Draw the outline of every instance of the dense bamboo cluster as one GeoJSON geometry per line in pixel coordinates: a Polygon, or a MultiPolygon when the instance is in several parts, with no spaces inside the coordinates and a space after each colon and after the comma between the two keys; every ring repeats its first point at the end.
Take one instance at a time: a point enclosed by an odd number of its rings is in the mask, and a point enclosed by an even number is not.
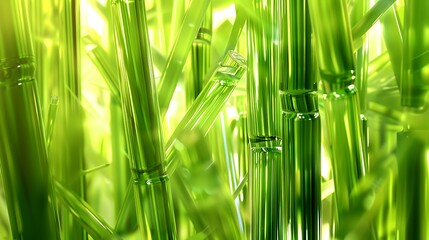
{"type": "Polygon", "coordinates": [[[429,239],[429,123],[428,98],[429,84],[429,1],[423,0],[123,0],[1,0],[0,6],[0,239],[333,239],[429,239]]]}

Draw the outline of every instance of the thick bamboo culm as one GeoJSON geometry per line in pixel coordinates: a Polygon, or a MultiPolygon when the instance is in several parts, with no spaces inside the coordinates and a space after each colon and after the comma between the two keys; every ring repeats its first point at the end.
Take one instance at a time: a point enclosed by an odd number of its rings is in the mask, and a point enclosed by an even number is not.
{"type": "Polygon", "coordinates": [[[429,25],[428,2],[421,0],[137,0],[2,0],[0,7],[0,239],[294,239],[429,239],[428,170],[429,38],[427,32],[429,25]]]}
{"type": "Polygon", "coordinates": [[[59,239],[59,228],[51,175],[49,169],[40,108],[40,104],[35,81],[35,63],[26,2],[18,1],[2,1],[0,5],[0,108],[2,112],[0,120],[0,163],[4,192],[7,205],[11,233],[10,238],[17,239],[29,239],[37,235],[45,239],[59,239]]]}

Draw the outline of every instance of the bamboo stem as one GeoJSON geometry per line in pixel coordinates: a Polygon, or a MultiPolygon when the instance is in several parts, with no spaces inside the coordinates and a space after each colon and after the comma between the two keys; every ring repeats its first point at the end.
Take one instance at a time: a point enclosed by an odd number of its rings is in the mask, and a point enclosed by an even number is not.
{"type": "Polygon", "coordinates": [[[287,11],[287,27],[284,27],[284,55],[288,57],[283,68],[287,70],[280,84],[280,95],[282,100],[283,118],[283,160],[285,164],[284,169],[287,183],[285,201],[289,203],[286,207],[290,221],[290,239],[321,239],[321,163],[321,126],[318,107],[315,55],[312,49],[311,30],[307,1],[301,1],[287,1],[287,5],[283,11],[287,11]]]}
{"type": "Polygon", "coordinates": [[[324,90],[324,105],[326,116],[326,120],[328,127],[328,137],[332,155],[332,159],[335,187],[335,192],[339,225],[341,229],[341,220],[350,208],[350,193],[355,186],[359,178],[365,174],[365,167],[364,142],[363,133],[359,110],[360,106],[357,91],[354,85],[355,75],[350,27],[344,1],[336,1],[332,0],[323,2],[313,0],[309,0],[309,6],[312,25],[315,35],[317,46],[317,53],[319,68],[324,90]]]}
{"type": "Polygon", "coordinates": [[[287,229],[285,221],[285,214],[281,212],[284,208],[282,199],[284,178],[283,162],[281,160],[280,128],[281,116],[279,96],[279,74],[281,68],[279,62],[279,27],[282,16],[279,11],[283,7],[282,1],[272,0],[253,0],[252,5],[252,16],[248,20],[248,41],[247,46],[248,62],[247,89],[249,109],[248,113],[249,121],[249,138],[251,151],[249,176],[250,184],[251,207],[250,239],[264,239],[285,238],[287,229]]]}
{"type": "Polygon", "coordinates": [[[242,77],[246,70],[246,60],[240,55],[230,50],[214,71],[203,90],[189,109],[176,128],[166,145],[167,165],[167,170],[170,174],[174,171],[173,167],[177,166],[173,151],[174,142],[182,132],[191,130],[198,127],[205,135],[213,124],[217,116],[237,85],[238,82],[242,77]]]}
{"type": "Polygon", "coordinates": [[[174,92],[179,81],[179,77],[182,71],[193,42],[197,34],[206,12],[209,6],[210,0],[193,0],[189,8],[188,9],[182,24],[180,31],[177,35],[175,42],[167,60],[166,66],[158,86],[158,95],[163,97],[159,98],[159,103],[161,114],[161,116],[165,116],[174,92]]]}
{"type": "Polygon", "coordinates": [[[50,171],[48,167],[47,156],[38,94],[35,79],[35,65],[28,19],[27,7],[25,1],[0,1],[0,110],[1,114],[0,121],[0,166],[12,235],[13,239],[30,239],[36,236],[45,239],[59,239],[59,229],[50,171]]]}
{"type": "MultiPolygon", "coordinates": [[[[80,103],[82,97],[81,93],[82,87],[81,79],[80,18],[80,0],[65,0],[59,2],[58,12],[60,29],[59,33],[60,39],[59,53],[60,59],[60,76],[63,81],[58,81],[58,97],[61,104],[58,107],[58,116],[51,147],[52,152],[49,155],[50,159],[62,159],[59,161],[55,161],[55,176],[67,189],[76,193],[81,198],[85,199],[85,185],[82,173],[84,169],[84,135],[83,128],[84,114],[80,103]]],[[[63,239],[87,239],[85,231],[69,212],[60,210],[60,216],[62,228],[61,234],[63,239]]]]}
{"type": "Polygon", "coordinates": [[[166,174],[164,165],[165,155],[162,138],[157,95],[155,89],[149,39],[144,1],[130,1],[114,0],[113,5],[119,65],[121,76],[121,90],[122,108],[125,125],[125,130],[130,158],[130,164],[134,186],[134,194],[136,202],[137,216],[141,233],[141,237],[146,238],[151,237],[157,239],[176,239],[176,231],[169,179],[166,174]],[[146,220],[148,225],[150,236],[145,236],[146,220]]]}

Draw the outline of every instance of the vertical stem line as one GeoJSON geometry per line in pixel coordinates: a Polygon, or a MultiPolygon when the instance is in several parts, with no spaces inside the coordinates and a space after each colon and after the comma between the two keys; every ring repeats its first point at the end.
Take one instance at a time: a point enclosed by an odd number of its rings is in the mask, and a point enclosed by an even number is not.
{"type": "Polygon", "coordinates": [[[314,0],[309,0],[309,5],[312,27],[314,32],[317,45],[317,55],[319,68],[324,90],[324,103],[328,133],[329,144],[332,152],[332,162],[334,177],[336,202],[340,229],[342,217],[350,209],[350,194],[357,182],[359,178],[365,174],[365,164],[364,143],[362,126],[360,118],[360,105],[356,89],[354,85],[355,78],[355,70],[352,46],[351,33],[349,21],[344,0],[339,1],[331,0],[322,2],[314,0]]]}
{"type": "Polygon", "coordinates": [[[181,27],[169,56],[158,87],[158,92],[159,96],[163,96],[159,99],[159,103],[161,114],[163,117],[167,111],[181,74],[193,42],[203,21],[206,12],[209,6],[210,2],[209,0],[193,0],[187,11],[181,27]]]}
{"type": "Polygon", "coordinates": [[[282,207],[282,197],[284,174],[281,158],[280,129],[281,116],[279,96],[279,73],[280,69],[278,56],[280,38],[279,33],[281,18],[279,11],[282,5],[282,1],[272,0],[253,0],[251,4],[253,17],[248,19],[248,35],[247,52],[248,58],[247,93],[249,109],[248,113],[249,121],[249,135],[251,152],[249,181],[250,180],[251,209],[250,238],[255,239],[266,239],[283,238],[286,228],[281,225],[283,221],[282,207]]]}
{"type": "Polygon", "coordinates": [[[280,92],[283,114],[283,133],[282,138],[283,156],[286,186],[285,197],[287,205],[285,210],[290,229],[289,238],[294,239],[321,239],[321,233],[321,146],[321,124],[319,115],[315,55],[312,47],[310,16],[309,16],[307,0],[294,1],[290,0],[282,9],[287,17],[286,25],[282,27],[282,52],[285,57],[283,68],[287,71],[282,76],[280,84],[280,92]]]}
{"type": "Polygon", "coordinates": [[[0,1],[0,8],[0,132],[0,167],[12,234],[13,239],[30,239],[36,236],[45,239],[59,239],[59,227],[56,210],[52,181],[48,164],[39,99],[35,79],[35,66],[26,1],[0,1]]]}
{"type": "MultiPolygon", "coordinates": [[[[56,176],[62,185],[82,198],[85,199],[85,188],[84,177],[82,174],[84,167],[84,142],[83,125],[84,115],[81,106],[81,72],[80,61],[81,57],[80,50],[80,0],[61,0],[59,4],[58,12],[60,33],[59,31],[60,41],[59,53],[60,61],[60,73],[61,81],[58,81],[57,91],[59,101],[57,123],[54,129],[54,133],[51,148],[50,158],[56,169],[56,176]]],[[[84,230],[72,215],[66,209],[61,209],[62,239],[86,239],[86,234],[84,230]]]]}
{"type": "Polygon", "coordinates": [[[157,239],[176,239],[176,230],[169,179],[166,174],[164,165],[165,157],[161,128],[157,92],[156,94],[146,15],[145,2],[141,0],[134,1],[113,0],[113,7],[118,60],[121,77],[121,94],[122,108],[131,169],[134,183],[134,194],[136,202],[137,216],[141,233],[141,237],[157,239]],[[146,220],[148,225],[150,236],[145,236],[146,220]]]}

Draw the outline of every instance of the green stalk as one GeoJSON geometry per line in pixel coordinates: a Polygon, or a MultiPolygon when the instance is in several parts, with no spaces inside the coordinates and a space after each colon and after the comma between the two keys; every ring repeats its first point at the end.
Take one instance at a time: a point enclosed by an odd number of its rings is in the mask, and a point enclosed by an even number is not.
{"type": "MultiPolygon", "coordinates": [[[[85,186],[84,177],[82,174],[84,167],[84,142],[83,125],[84,117],[83,110],[81,106],[81,68],[80,63],[81,57],[80,40],[80,0],[70,0],[68,1],[60,1],[57,9],[59,16],[59,32],[60,44],[59,48],[60,66],[60,73],[61,81],[57,81],[55,84],[57,88],[60,103],[58,110],[57,122],[52,139],[51,150],[49,154],[50,161],[55,167],[55,176],[65,188],[75,193],[80,197],[84,199],[85,193],[85,186]]],[[[60,208],[60,214],[62,230],[61,232],[63,240],[72,239],[86,239],[86,234],[84,230],[69,212],[60,208]]]]}
{"type": "Polygon", "coordinates": [[[310,19],[306,0],[296,1],[287,1],[287,5],[283,11],[287,12],[287,23],[283,30],[285,35],[282,41],[287,59],[284,65],[285,75],[280,84],[280,91],[283,113],[283,160],[286,164],[284,169],[287,177],[285,181],[288,185],[286,189],[286,200],[289,204],[286,208],[290,221],[290,239],[321,239],[321,155],[321,124],[319,115],[315,58],[312,48],[310,19]]]}
{"type": "MultiPolygon", "coordinates": [[[[217,162],[220,176],[224,181],[228,183],[228,188],[230,193],[233,193],[238,186],[239,175],[238,170],[235,163],[232,136],[230,125],[227,121],[228,121],[226,111],[224,108],[219,114],[217,119],[210,133],[211,141],[211,146],[213,160],[217,162]]],[[[239,207],[240,203],[239,199],[234,199],[236,211],[240,220],[239,225],[240,229],[244,230],[244,227],[242,223],[242,218],[239,207]]]]}
{"type": "MultiPolygon", "coordinates": [[[[168,36],[177,36],[180,29],[182,23],[184,19],[186,7],[185,9],[185,3],[190,0],[180,0],[176,1],[172,0],[172,9],[170,27],[170,32],[168,36]]],[[[167,40],[168,44],[167,47],[166,52],[172,47],[173,41],[169,40],[167,40]]]]}
{"type": "Polygon", "coordinates": [[[200,129],[205,135],[213,124],[219,113],[237,85],[238,82],[242,77],[246,70],[246,61],[242,56],[230,50],[214,71],[203,90],[191,106],[174,131],[166,145],[167,165],[167,171],[170,173],[174,172],[174,166],[177,166],[173,150],[175,142],[180,134],[185,131],[189,131],[196,128],[200,129]]]}
{"type": "Polygon", "coordinates": [[[178,34],[172,49],[170,52],[167,62],[158,87],[158,95],[160,96],[159,103],[161,114],[164,117],[168,109],[169,105],[183,69],[184,64],[186,63],[186,59],[203,20],[205,14],[209,6],[210,2],[209,0],[193,0],[187,11],[180,30],[178,34]]]}
{"type": "Polygon", "coordinates": [[[405,2],[404,29],[402,64],[402,77],[400,86],[401,96],[401,103],[403,107],[420,108],[426,106],[425,99],[426,95],[429,89],[429,74],[426,67],[428,62],[424,55],[429,51],[429,41],[425,32],[429,27],[429,20],[426,9],[429,9],[429,1],[420,1],[412,0],[405,2]]]}
{"type": "Polygon", "coordinates": [[[235,49],[238,42],[247,19],[247,16],[244,10],[242,8],[244,7],[240,4],[238,4],[238,0],[236,0],[236,6],[235,4],[236,10],[236,18],[235,20],[226,46],[225,53],[228,51],[233,50],[235,49]]]}
{"type": "MultiPolygon", "coordinates": [[[[167,170],[170,176],[178,165],[177,160],[176,151],[173,151],[175,142],[180,134],[186,131],[190,131],[197,128],[206,135],[219,113],[237,85],[238,82],[244,74],[246,67],[244,58],[234,52],[230,51],[218,65],[218,66],[211,75],[204,88],[187,112],[178,125],[167,143],[167,170]]],[[[199,216],[194,213],[192,205],[187,204],[185,207],[196,230],[199,232],[204,230],[206,225],[205,221],[199,216]]],[[[187,190],[180,191],[177,189],[185,189],[185,184],[178,180],[174,182],[175,193],[180,192],[181,199],[190,199],[190,194],[187,190]]]]}
{"type": "MultiPolygon", "coordinates": [[[[117,69],[113,67],[108,54],[101,46],[97,45],[91,47],[87,52],[88,56],[92,61],[105,80],[109,88],[111,97],[110,112],[111,136],[112,150],[111,148],[113,174],[114,196],[115,211],[117,218],[121,218],[121,223],[114,229],[121,234],[127,232],[134,231],[137,224],[137,221],[135,211],[135,204],[133,201],[129,201],[129,209],[134,209],[134,211],[127,211],[125,215],[120,216],[123,202],[127,193],[127,187],[131,174],[128,161],[126,158],[126,148],[122,112],[120,98],[120,93],[117,69]]],[[[86,37],[87,44],[87,48],[93,41],[91,37],[86,37]]]]}
{"type": "Polygon", "coordinates": [[[113,8],[119,65],[121,76],[121,93],[123,116],[125,124],[125,129],[133,181],[139,227],[143,238],[166,239],[176,239],[176,231],[169,179],[166,174],[164,164],[165,158],[157,97],[154,80],[144,0],[130,1],[114,0],[113,8]],[[151,236],[145,236],[146,220],[151,236]]]}
{"type": "Polygon", "coordinates": [[[398,133],[398,147],[397,151],[398,159],[398,172],[397,195],[397,239],[401,240],[406,239],[429,239],[429,230],[427,227],[429,223],[429,209],[427,192],[429,183],[428,158],[427,154],[429,141],[427,137],[429,133],[426,126],[425,129],[418,129],[408,130],[398,133]]]}
{"type": "Polygon", "coordinates": [[[137,220],[135,202],[131,201],[126,207],[128,210],[124,215],[120,216],[127,193],[131,176],[130,166],[126,154],[126,145],[124,133],[124,127],[122,111],[120,103],[113,101],[110,106],[111,118],[111,130],[112,152],[112,166],[113,170],[114,198],[115,210],[117,218],[122,218],[123,221],[114,228],[119,234],[134,231],[137,225],[137,220]]]}
{"type": "Polygon", "coordinates": [[[90,37],[86,37],[85,39],[87,43],[87,54],[102,76],[110,90],[110,94],[114,101],[120,102],[120,89],[118,81],[117,82],[118,75],[111,61],[109,61],[109,55],[102,47],[98,45],[94,46],[90,46],[92,40],[90,37]]]}
{"type": "Polygon", "coordinates": [[[56,195],[59,199],[68,209],[80,223],[91,236],[92,238],[97,239],[121,239],[103,219],[95,213],[95,211],[84,201],[75,194],[69,191],[62,186],[59,182],[55,182],[55,187],[56,195]]]}
{"type": "Polygon", "coordinates": [[[10,239],[12,238],[10,230],[11,229],[8,214],[8,210],[6,201],[3,190],[4,188],[0,181],[1,196],[0,197],[0,236],[4,239],[10,239]]]}
{"type": "Polygon", "coordinates": [[[251,151],[250,164],[250,182],[251,208],[250,239],[264,239],[285,238],[286,225],[283,221],[284,215],[281,211],[284,207],[282,197],[284,177],[283,162],[281,161],[280,120],[281,114],[279,96],[279,76],[280,70],[279,57],[279,25],[282,17],[278,10],[283,8],[282,1],[272,0],[253,0],[251,6],[253,17],[249,17],[247,24],[248,30],[248,62],[247,89],[249,109],[249,138],[251,151]]]}
{"type": "Polygon", "coordinates": [[[356,16],[352,16],[352,34],[354,42],[354,49],[359,49],[364,42],[365,37],[364,37],[367,32],[377,21],[397,0],[380,0],[376,2],[372,8],[368,11],[366,11],[365,6],[363,9],[361,4],[363,0],[360,0],[355,3],[358,6],[359,10],[352,9],[356,13],[360,11],[359,16],[362,14],[361,10],[364,10],[365,15],[364,15],[358,19],[354,18],[356,16]]]}
{"type": "MultiPolygon", "coordinates": [[[[359,105],[360,113],[360,117],[362,126],[363,148],[364,163],[365,171],[368,171],[369,166],[368,157],[368,144],[367,140],[368,134],[368,120],[365,115],[367,107],[367,91],[368,69],[368,64],[369,38],[366,33],[362,33],[361,39],[363,43],[361,47],[355,51],[356,74],[356,78],[355,85],[357,89],[360,106],[359,105]]],[[[350,17],[352,25],[356,26],[360,19],[365,19],[369,4],[368,0],[360,0],[355,2],[353,9],[350,17]]],[[[373,8],[369,12],[370,15],[374,8],[373,8]]],[[[352,34],[353,36],[353,29],[352,34]]]]}
{"type": "MultiPolygon", "coordinates": [[[[235,88],[238,82],[244,74],[246,69],[246,62],[244,58],[235,52],[230,51],[218,65],[211,76],[203,90],[191,106],[174,131],[166,145],[166,165],[167,175],[174,177],[173,174],[178,166],[180,166],[180,161],[175,150],[175,143],[180,135],[184,132],[191,131],[198,128],[205,136],[213,124],[216,118],[235,88]]],[[[175,193],[181,194],[180,198],[185,199],[192,199],[191,195],[186,191],[186,187],[179,177],[172,182],[175,193]]],[[[190,207],[187,210],[192,222],[197,231],[204,231],[205,222],[201,220],[202,216],[192,214],[190,201],[186,206],[190,207]]],[[[128,205],[130,200],[134,198],[131,195],[125,199],[124,205],[128,205]]]]}
{"type": "Polygon", "coordinates": [[[429,2],[410,0],[404,2],[404,21],[402,59],[402,75],[400,87],[401,101],[401,105],[406,109],[406,118],[404,122],[404,131],[398,134],[398,161],[397,220],[398,239],[429,239],[429,231],[427,227],[429,223],[429,200],[427,194],[429,181],[428,158],[428,150],[429,142],[428,138],[429,130],[427,123],[428,112],[427,109],[427,100],[426,96],[429,88],[429,75],[427,71],[427,60],[425,56],[429,50],[429,41],[425,33],[429,26],[429,19],[425,10],[429,7],[429,2]]]}
{"type": "Polygon", "coordinates": [[[35,79],[35,65],[28,19],[27,7],[25,1],[0,1],[0,110],[1,114],[0,121],[0,166],[12,235],[13,239],[30,239],[36,236],[45,239],[59,239],[59,226],[56,211],[55,200],[47,158],[39,100],[35,79]]]}
{"type": "Polygon", "coordinates": [[[33,37],[35,61],[37,62],[36,74],[36,78],[38,81],[38,86],[42,112],[44,113],[48,110],[50,103],[50,99],[52,95],[59,95],[54,91],[58,81],[61,78],[60,73],[61,64],[51,64],[60,62],[60,34],[61,28],[58,27],[59,13],[59,0],[46,0],[42,1],[32,0],[29,3],[30,17],[32,14],[32,18],[30,21],[33,37]]]}
{"type": "MultiPolygon", "coordinates": [[[[369,39],[367,34],[363,33],[361,37],[364,44],[355,52],[356,74],[356,80],[355,84],[359,93],[360,111],[361,113],[365,113],[367,106],[367,87],[368,65],[368,57],[369,39]]],[[[360,0],[355,2],[350,18],[353,26],[360,22],[359,20],[366,16],[366,11],[367,13],[369,3],[368,0],[360,0]]],[[[351,34],[354,36],[354,33],[351,34]]]]}
{"type": "Polygon", "coordinates": [[[400,85],[401,79],[402,50],[403,41],[402,36],[402,31],[396,7],[391,7],[381,19],[380,17],[380,23],[382,24],[384,41],[390,58],[390,62],[392,66],[398,86],[400,85]]]}
{"type": "Polygon", "coordinates": [[[211,5],[210,5],[196,37],[192,46],[191,54],[192,58],[192,81],[187,81],[187,105],[191,105],[194,99],[196,99],[199,94],[202,90],[205,83],[203,81],[210,67],[211,49],[212,25],[212,9],[211,5]]]}
{"type": "Polygon", "coordinates": [[[56,96],[52,96],[51,99],[51,101],[48,112],[48,118],[46,126],[46,148],[48,151],[49,152],[51,144],[52,137],[56,119],[56,117],[58,109],[58,97],[56,96]]]}
{"type": "Polygon", "coordinates": [[[359,178],[365,174],[365,167],[364,142],[363,133],[359,110],[360,106],[357,91],[354,85],[355,73],[350,27],[344,1],[339,1],[331,0],[322,2],[314,0],[309,0],[309,5],[311,20],[317,44],[317,55],[319,68],[324,90],[324,105],[328,130],[328,137],[332,155],[332,162],[338,218],[340,228],[342,217],[348,212],[350,205],[350,194],[357,182],[359,178]]]}
{"type": "MultiPolygon", "coordinates": [[[[236,189],[236,190],[241,187],[237,195],[239,199],[242,212],[248,212],[249,202],[249,188],[248,179],[249,159],[250,149],[248,140],[247,111],[247,96],[244,94],[238,94],[235,98],[235,105],[237,109],[238,114],[238,118],[236,121],[236,129],[238,137],[237,149],[236,151],[238,154],[238,165],[239,177],[240,183],[236,189]]],[[[247,214],[243,214],[242,216],[246,225],[245,226],[246,234],[250,228],[250,219],[247,214]]]]}
{"type": "MultiPolygon", "coordinates": [[[[161,52],[167,52],[169,48],[169,39],[166,34],[166,25],[164,21],[165,16],[164,15],[164,11],[167,9],[166,4],[168,4],[167,1],[163,0],[155,0],[154,5],[155,10],[156,14],[155,20],[157,32],[155,35],[155,39],[156,39],[160,48],[161,52]]],[[[168,5],[171,6],[171,4],[168,5]]]]}
{"type": "MultiPolygon", "coordinates": [[[[210,4],[204,18],[195,40],[193,41],[190,57],[190,65],[192,69],[189,74],[189,79],[185,81],[186,101],[186,106],[190,107],[195,99],[196,99],[202,90],[206,79],[205,77],[210,67],[212,28],[212,8],[210,4]]],[[[178,229],[180,229],[182,236],[190,236],[193,234],[192,230],[193,228],[190,220],[186,212],[186,206],[180,208],[176,216],[181,215],[182,219],[178,225],[178,229]]],[[[186,205],[186,202],[182,203],[186,205]]]]}

